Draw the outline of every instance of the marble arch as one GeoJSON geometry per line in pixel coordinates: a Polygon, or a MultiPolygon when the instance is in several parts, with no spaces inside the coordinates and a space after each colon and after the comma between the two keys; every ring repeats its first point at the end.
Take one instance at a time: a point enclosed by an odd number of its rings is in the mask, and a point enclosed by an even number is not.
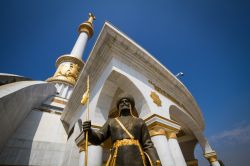
{"type": "Polygon", "coordinates": [[[135,106],[137,110],[139,117],[143,115],[148,114],[150,111],[147,103],[141,92],[133,82],[132,80],[117,70],[113,69],[106,80],[101,90],[101,92],[98,99],[95,111],[95,117],[97,117],[101,118],[106,121],[108,117],[109,112],[115,109],[116,100],[119,95],[123,93],[127,93],[132,95],[134,97],[135,101],[135,106]]]}

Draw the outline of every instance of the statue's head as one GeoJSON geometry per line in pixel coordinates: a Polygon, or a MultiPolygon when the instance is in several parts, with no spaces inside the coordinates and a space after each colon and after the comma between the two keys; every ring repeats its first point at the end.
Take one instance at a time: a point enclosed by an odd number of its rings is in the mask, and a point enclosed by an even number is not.
{"type": "Polygon", "coordinates": [[[130,95],[124,95],[118,98],[120,99],[117,100],[117,104],[116,105],[119,112],[119,117],[121,113],[124,112],[128,112],[133,116],[134,116],[133,114],[134,106],[135,108],[135,103],[134,98],[130,95]]]}

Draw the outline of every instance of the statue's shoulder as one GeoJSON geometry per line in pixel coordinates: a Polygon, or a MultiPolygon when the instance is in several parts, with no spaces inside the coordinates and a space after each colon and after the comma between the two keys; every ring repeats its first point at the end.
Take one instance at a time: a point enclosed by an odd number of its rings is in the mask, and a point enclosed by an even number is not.
{"type": "Polygon", "coordinates": [[[144,120],[140,118],[136,117],[133,117],[135,120],[142,124],[144,123],[144,120]]]}
{"type": "Polygon", "coordinates": [[[114,118],[110,118],[106,121],[109,122],[110,122],[114,120],[114,118]]]}
{"type": "Polygon", "coordinates": [[[110,124],[113,123],[115,120],[115,118],[110,118],[106,121],[110,124]]]}

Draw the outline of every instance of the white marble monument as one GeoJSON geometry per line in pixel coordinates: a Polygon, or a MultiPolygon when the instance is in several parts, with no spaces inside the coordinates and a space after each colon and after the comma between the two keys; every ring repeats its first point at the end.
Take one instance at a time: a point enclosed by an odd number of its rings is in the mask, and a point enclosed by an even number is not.
{"type": "MultiPolygon", "coordinates": [[[[117,97],[124,92],[131,94],[135,99],[135,106],[139,115],[146,123],[163,166],[197,166],[199,162],[195,159],[194,152],[196,144],[200,145],[206,158],[212,166],[219,166],[216,153],[211,147],[203,133],[205,125],[201,110],[192,95],[181,81],[148,52],[123,33],[106,21],[85,64],[81,59],[88,40],[93,34],[93,21],[95,17],[90,13],[89,19],[80,25],[78,38],[70,54],[60,56],[56,62],[57,69],[54,75],[45,82],[24,81],[12,83],[0,86],[0,165],[43,165],[84,166],[84,134],[78,124],[79,119],[86,120],[86,107],[80,104],[82,96],[86,89],[87,76],[90,76],[90,118],[92,122],[92,127],[98,130],[106,121],[114,109],[117,97]],[[22,95],[28,100],[22,100],[22,95]],[[11,93],[5,90],[9,89],[11,93]]],[[[100,146],[89,145],[88,152],[88,166],[101,166],[107,161],[110,145],[108,141],[100,146]]]]}

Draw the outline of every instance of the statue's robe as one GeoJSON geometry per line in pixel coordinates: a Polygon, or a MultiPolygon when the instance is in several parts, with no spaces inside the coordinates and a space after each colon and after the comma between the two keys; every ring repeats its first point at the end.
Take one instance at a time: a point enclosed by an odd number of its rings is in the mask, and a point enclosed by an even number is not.
{"type": "MultiPolygon", "coordinates": [[[[145,123],[142,119],[131,116],[127,116],[125,117],[117,117],[120,121],[125,127],[125,128],[135,137],[133,138],[138,140],[143,150],[150,158],[153,164],[154,165],[159,158],[155,148],[152,141],[151,140],[147,127],[145,123]]],[[[93,144],[94,145],[99,145],[103,142],[108,138],[111,137],[112,144],[117,140],[130,139],[129,135],[125,132],[115,119],[109,119],[103,126],[100,130],[96,131],[92,130],[90,130],[89,135],[89,142],[93,144]]],[[[134,145],[129,145],[125,146],[121,146],[119,147],[115,164],[117,166],[143,166],[143,162],[140,151],[138,146],[134,145]]],[[[111,151],[111,158],[114,151],[114,147],[111,151]]]]}

